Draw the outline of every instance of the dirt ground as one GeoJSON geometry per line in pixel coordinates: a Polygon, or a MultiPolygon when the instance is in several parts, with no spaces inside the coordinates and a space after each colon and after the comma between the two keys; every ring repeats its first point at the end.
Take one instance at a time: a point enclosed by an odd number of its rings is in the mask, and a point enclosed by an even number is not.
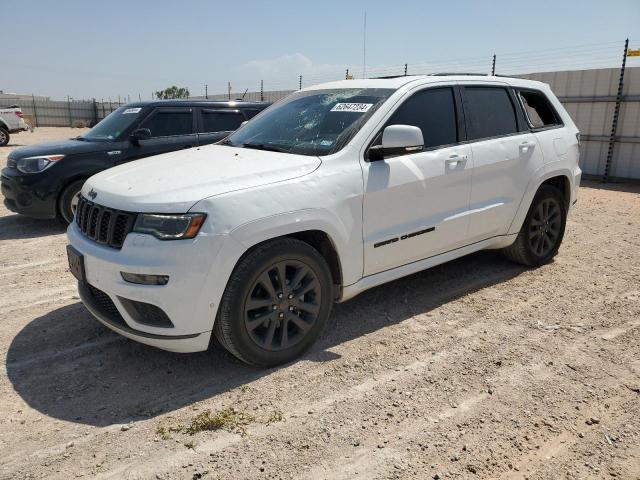
{"type": "MultiPolygon", "coordinates": [[[[587,184],[580,189],[578,203],[569,219],[565,240],[555,262],[532,271],[507,262],[496,252],[482,252],[377,288],[335,308],[323,337],[308,355],[289,366],[261,371],[244,365],[218,348],[206,353],[186,355],[168,353],[124,339],[101,326],[79,302],[74,281],[66,266],[64,230],[53,221],[35,221],[0,210],[0,478],[228,479],[261,478],[339,479],[344,478],[537,478],[640,478],[640,186],[587,184]]],[[[79,129],[43,129],[14,136],[10,147],[0,149],[0,166],[13,146],[78,135],[79,129]]]]}

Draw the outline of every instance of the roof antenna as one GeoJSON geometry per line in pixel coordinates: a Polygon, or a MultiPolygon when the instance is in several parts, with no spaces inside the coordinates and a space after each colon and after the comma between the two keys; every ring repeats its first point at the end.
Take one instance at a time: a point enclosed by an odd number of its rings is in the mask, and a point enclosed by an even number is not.
{"type": "Polygon", "coordinates": [[[366,9],[364,12],[364,16],[363,37],[363,79],[366,79],[366,28],[367,18],[366,9]]]}

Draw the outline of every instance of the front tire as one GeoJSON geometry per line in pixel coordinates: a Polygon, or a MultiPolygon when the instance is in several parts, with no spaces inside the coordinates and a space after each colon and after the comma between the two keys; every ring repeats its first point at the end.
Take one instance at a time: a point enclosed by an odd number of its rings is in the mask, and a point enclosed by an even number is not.
{"type": "Polygon", "coordinates": [[[61,222],[68,225],[72,222],[80,195],[82,187],[87,179],[81,179],[73,182],[65,188],[59,198],[58,213],[59,211],[59,218],[61,222]]]}
{"type": "Polygon", "coordinates": [[[2,127],[0,127],[0,146],[5,146],[9,143],[10,137],[9,131],[2,127]]]}
{"type": "Polygon", "coordinates": [[[531,267],[541,266],[551,261],[557,253],[563,238],[565,230],[567,213],[564,196],[557,188],[549,185],[542,185],[535,195],[522,227],[514,243],[502,250],[506,257],[515,262],[531,267]]]}
{"type": "Polygon", "coordinates": [[[310,245],[292,238],[280,238],[260,245],[239,261],[230,277],[218,311],[214,329],[215,337],[229,352],[246,363],[261,367],[270,367],[288,362],[299,356],[313,344],[325,325],[333,304],[333,292],[331,272],[324,258],[310,245]]]}

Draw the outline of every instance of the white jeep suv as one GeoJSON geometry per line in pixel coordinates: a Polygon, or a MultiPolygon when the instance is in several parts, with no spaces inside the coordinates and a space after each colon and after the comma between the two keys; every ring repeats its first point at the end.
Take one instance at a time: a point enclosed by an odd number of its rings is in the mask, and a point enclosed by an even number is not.
{"type": "Polygon", "coordinates": [[[98,320],[126,337],[173,352],[192,352],[208,349],[212,334],[234,355],[251,365],[270,366],[289,361],[307,349],[320,334],[335,301],[345,301],[367,289],[482,249],[502,249],[509,258],[529,266],[544,265],[555,256],[563,237],[567,213],[575,201],[580,178],[578,129],[546,84],[514,78],[456,75],[337,81],[300,90],[264,111],[220,143],[134,162],[99,173],[85,183],[74,221],[68,228],[70,270],[78,279],[82,301],[98,320]]]}

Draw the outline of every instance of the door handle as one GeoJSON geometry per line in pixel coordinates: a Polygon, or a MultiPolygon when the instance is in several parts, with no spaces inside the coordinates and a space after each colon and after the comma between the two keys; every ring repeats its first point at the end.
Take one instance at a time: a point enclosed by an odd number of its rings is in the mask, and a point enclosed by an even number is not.
{"type": "Polygon", "coordinates": [[[464,163],[468,159],[468,155],[464,155],[452,154],[445,162],[447,166],[448,166],[452,169],[457,167],[459,163],[460,164],[464,163]]]}
{"type": "Polygon", "coordinates": [[[529,148],[533,149],[535,147],[535,143],[530,141],[523,141],[520,145],[520,149],[525,153],[527,152],[529,148]]]}

